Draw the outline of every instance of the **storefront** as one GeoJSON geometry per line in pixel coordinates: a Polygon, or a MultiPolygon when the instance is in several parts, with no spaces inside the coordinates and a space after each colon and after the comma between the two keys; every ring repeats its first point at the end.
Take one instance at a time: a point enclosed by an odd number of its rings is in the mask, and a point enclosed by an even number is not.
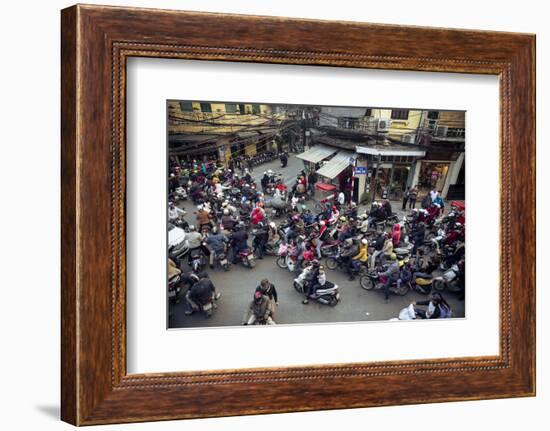
{"type": "Polygon", "coordinates": [[[412,186],[415,170],[415,165],[417,160],[425,156],[426,151],[415,147],[402,146],[395,144],[390,145],[380,145],[358,146],[356,150],[361,156],[357,164],[368,166],[368,174],[358,178],[359,184],[358,196],[363,196],[366,192],[371,200],[386,198],[393,199],[401,199],[406,188],[412,186]]]}

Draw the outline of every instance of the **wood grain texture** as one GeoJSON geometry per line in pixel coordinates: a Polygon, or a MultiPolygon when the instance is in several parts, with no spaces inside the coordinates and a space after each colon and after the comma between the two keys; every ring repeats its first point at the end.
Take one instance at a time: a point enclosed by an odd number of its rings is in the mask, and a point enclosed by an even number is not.
{"type": "Polygon", "coordinates": [[[62,419],[76,425],[326,409],[534,395],[535,387],[535,168],[534,100],[535,40],[533,35],[322,21],[93,6],[75,6],[62,12],[62,419]],[[125,249],[126,58],[133,56],[390,69],[492,74],[500,76],[501,146],[500,354],[495,357],[444,358],[440,360],[407,361],[300,367],[127,375],[125,341],[126,274],[125,249]]]}

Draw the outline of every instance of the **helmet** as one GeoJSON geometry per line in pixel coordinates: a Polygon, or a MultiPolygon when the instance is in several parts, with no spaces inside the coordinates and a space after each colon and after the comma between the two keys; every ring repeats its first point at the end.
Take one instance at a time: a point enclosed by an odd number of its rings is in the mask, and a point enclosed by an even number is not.
{"type": "Polygon", "coordinates": [[[357,206],[357,204],[356,203],[352,201],[351,203],[351,207],[353,208],[357,206]]]}
{"type": "Polygon", "coordinates": [[[336,206],[332,206],[332,210],[335,211],[337,210],[337,207],[336,206]]]}
{"type": "Polygon", "coordinates": [[[191,232],[195,231],[195,226],[193,225],[189,225],[189,229],[191,232]]]}
{"type": "Polygon", "coordinates": [[[189,276],[189,277],[193,284],[199,281],[200,279],[200,278],[197,274],[193,273],[189,276]]]}
{"type": "Polygon", "coordinates": [[[224,209],[223,212],[224,215],[229,215],[229,210],[228,209],[224,209]]]}
{"type": "Polygon", "coordinates": [[[260,299],[261,301],[262,296],[263,296],[261,292],[259,290],[255,292],[254,296],[254,300],[258,302],[259,302],[260,299]]]}
{"type": "Polygon", "coordinates": [[[259,221],[261,222],[258,222],[257,227],[262,228],[263,228],[264,225],[263,222],[259,221]]]}
{"type": "Polygon", "coordinates": [[[306,237],[303,235],[299,235],[298,238],[299,241],[305,241],[306,237]]]}
{"type": "Polygon", "coordinates": [[[274,229],[276,228],[276,226],[275,222],[271,222],[270,221],[269,226],[274,229]]]}
{"type": "Polygon", "coordinates": [[[390,258],[392,261],[398,260],[397,259],[397,255],[395,253],[391,253],[390,258]]]}
{"type": "Polygon", "coordinates": [[[368,240],[365,238],[364,237],[361,241],[362,244],[366,245],[368,244],[368,240]]]}
{"type": "Polygon", "coordinates": [[[344,246],[347,247],[349,247],[353,245],[353,239],[351,238],[347,238],[344,242],[344,246]]]}
{"type": "Polygon", "coordinates": [[[292,220],[296,221],[300,219],[300,216],[296,214],[292,216],[292,220]]]}
{"type": "Polygon", "coordinates": [[[225,200],[222,204],[222,207],[226,207],[228,204],[227,200],[226,202],[225,200]]]}
{"type": "Polygon", "coordinates": [[[347,220],[345,216],[342,216],[339,218],[340,222],[346,222],[347,220]]]}
{"type": "Polygon", "coordinates": [[[169,201],[169,206],[172,207],[174,206],[174,203],[171,201],[169,201]]]}
{"type": "Polygon", "coordinates": [[[199,211],[203,209],[203,205],[198,205],[197,208],[199,211]]]}
{"type": "Polygon", "coordinates": [[[312,264],[314,267],[318,267],[320,266],[320,262],[316,259],[315,258],[312,262],[312,264]]]}
{"type": "Polygon", "coordinates": [[[322,220],[319,222],[320,226],[325,226],[325,224],[326,224],[324,220],[322,220]]]}
{"type": "Polygon", "coordinates": [[[265,171],[264,170],[263,175],[266,175],[268,173],[265,171]]]}

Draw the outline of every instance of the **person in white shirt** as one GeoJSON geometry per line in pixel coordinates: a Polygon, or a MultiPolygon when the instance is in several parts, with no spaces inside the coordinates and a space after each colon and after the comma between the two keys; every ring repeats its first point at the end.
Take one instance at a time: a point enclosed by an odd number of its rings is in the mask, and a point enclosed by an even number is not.
{"type": "Polygon", "coordinates": [[[185,211],[178,207],[174,205],[175,204],[171,202],[169,203],[168,216],[170,221],[172,221],[177,220],[180,216],[184,216],[185,215],[185,211]]]}
{"type": "Polygon", "coordinates": [[[340,206],[341,206],[345,204],[345,195],[343,191],[340,191],[339,195],[338,193],[338,202],[340,206]]]}

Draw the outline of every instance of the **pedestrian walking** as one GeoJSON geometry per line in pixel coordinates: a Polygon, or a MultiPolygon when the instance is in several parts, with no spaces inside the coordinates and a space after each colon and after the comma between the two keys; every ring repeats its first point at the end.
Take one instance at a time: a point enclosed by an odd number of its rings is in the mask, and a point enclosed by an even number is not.
{"type": "Polygon", "coordinates": [[[409,190],[409,194],[408,198],[409,202],[409,209],[414,209],[416,204],[416,200],[418,195],[418,189],[415,187],[414,187],[409,190]]]}
{"type": "Polygon", "coordinates": [[[410,194],[410,187],[407,187],[407,188],[403,195],[402,210],[405,211],[406,209],[410,194]]]}

